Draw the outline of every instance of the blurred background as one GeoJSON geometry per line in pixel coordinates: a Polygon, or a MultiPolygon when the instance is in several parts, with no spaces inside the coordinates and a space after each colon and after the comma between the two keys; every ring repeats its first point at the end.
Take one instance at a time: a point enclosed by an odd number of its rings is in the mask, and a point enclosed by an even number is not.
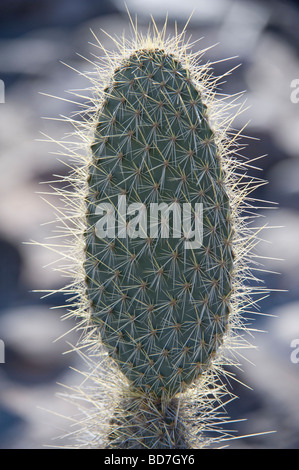
{"type": "MultiPolygon", "coordinates": [[[[54,309],[65,302],[65,297],[59,293],[43,298],[35,290],[58,289],[68,281],[50,266],[57,256],[41,247],[23,244],[32,239],[42,242],[52,235],[54,208],[45,203],[37,193],[50,190],[49,186],[39,182],[52,180],[54,174],[64,174],[66,170],[53,153],[55,146],[41,141],[41,132],[60,140],[67,129],[61,122],[42,119],[48,117],[68,116],[79,108],[74,103],[50,98],[40,93],[46,93],[73,100],[68,91],[89,87],[89,83],[60,61],[82,71],[90,71],[92,66],[80,56],[91,58],[100,51],[90,44],[94,42],[90,29],[96,33],[106,48],[113,49],[113,42],[101,30],[113,34],[131,33],[128,18],[123,0],[0,0],[0,78],[3,90],[0,102],[0,338],[5,343],[5,363],[0,363],[0,448],[39,448],[73,444],[71,439],[55,439],[72,429],[72,417],[76,410],[55,395],[60,389],[58,383],[73,385],[81,380],[69,367],[80,367],[80,359],[73,353],[68,354],[69,344],[76,342],[76,333],[62,336],[74,326],[71,320],[60,321],[64,309],[54,309]]],[[[230,426],[240,435],[277,431],[230,442],[230,448],[299,448],[299,354],[294,347],[299,344],[299,90],[299,17],[299,1],[261,0],[147,0],[126,0],[131,16],[137,14],[140,29],[146,29],[152,13],[158,25],[162,25],[168,12],[170,34],[174,31],[174,20],[181,30],[194,9],[187,31],[193,40],[203,38],[193,47],[193,51],[216,44],[206,55],[206,60],[215,61],[228,57],[232,59],[213,65],[216,76],[241,63],[220,89],[227,94],[245,91],[248,108],[235,122],[235,127],[240,128],[249,120],[246,134],[259,140],[247,140],[243,154],[250,159],[268,154],[256,163],[260,170],[252,170],[252,174],[270,181],[255,193],[255,198],[275,202],[280,208],[260,212],[264,216],[259,223],[277,227],[263,233],[264,242],[258,247],[258,253],[267,257],[259,277],[273,292],[259,304],[262,315],[255,315],[252,327],[263,332],[256,332],[252,341],[256,348],[244,353],[247,358],[237,373],[237,379],[249,385],[249,389],[236,382],[231,383],[232,390],[240,397],[228,406],[228,412],[234,420],[247,419],[230,426]]]]}

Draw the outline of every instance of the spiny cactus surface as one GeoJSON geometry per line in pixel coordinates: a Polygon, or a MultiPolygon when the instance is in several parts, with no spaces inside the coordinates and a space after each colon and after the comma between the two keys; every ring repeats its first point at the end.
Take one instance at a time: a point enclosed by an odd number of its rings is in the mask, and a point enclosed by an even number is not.
{"type": "Polygon", "coordinates": [[[137,51],[124,61],[115,72],[110,84],[106,89],[104,102],[98,114],[96,130],[92,147],[93,157],[88,178],[86,249],[86,272],[87,294],[92,306],[92,322],[98,326],[104,344],[134,388],[163,397],[172,397],[181,392],[205,370],[221,342],[227,327],[230,310],[229,303],[232,287],[233,261],[231,211],[224,183],[223,167],[201,95],[193,83],[188,70],[171,54],[159,49],[137,51]],[[187,249],[188,237],[181,219],[180,234],[174,234],[173,224],[176,212],[187,205],[191,208],[193,234],[196,223],[202,223],[202,237],[197,247],[187,249]],[[96,228],[99,218],[98,208],[110,204],[115,210],[115,220],[122,226],[109,233],[107,220],[107,237],[99,238],[96,228]],[[125,196],[124,205],[141,204],[139,212],[133,211],[125,220],[119,205],[119,196],[125,196]],[[156,220],[153,228],[153,203],[173,209],[156,220]],[[201,215],[194,210],[196,203],[201,208],[201,215]],[[167,236],[163,237],[163,228],[168,230],[167,236]]]}
{"type": "Polygon", "coordinates": [[[205,51],[192,54],[185,38],[186,29],[166,39],[167,19],[160,32],[154,20],[146,35],[140,33],[131,18],[135,40],[115,39],[116,52],[107,52],[96,36],[96,44],[104,54],[93,62],[94,71],[84,74],[91,82],[91,101],[87,100],[83,112],[66,119],[74,128],[73,138],[59,142],[73,171],[62,178],[67,187],[57,186],[56,193],[65,204],[57,209],[61,237],[72,235],[68,243],[45,245],[62,255],[65,264],[59,268],[72,281],[60,290],[71,295],[68,315],[81,319],[77,327],[83,334],[74,349],[81,353],[89,366],[81,386],[74,387],[69,399],[76,402],[83,413],[78,432],[78,447],[131,448],[156,449],[205,447],[232,437],[223,424],[230,421],[223,404],[234,397],[226,385],[225,376],[234,379],[234,374],[226,366],[239,364],[238,349],[251,347],[247,337],[247,320],[242,312],[254,312],[258,299],[270,291],[260,285],[251,268],[259,268],[253,251],[259,240],[259,231],[250,226],[254,211],[252,192],[265,182],[246,174],[251,162],[242,159],[239,141],[242,131],[234,131],[232,123],[243,107],[236,96],[230,97],[218,92],[218,84],[225,76],[213,77],[210,63],[201,63],[205,51]]]}

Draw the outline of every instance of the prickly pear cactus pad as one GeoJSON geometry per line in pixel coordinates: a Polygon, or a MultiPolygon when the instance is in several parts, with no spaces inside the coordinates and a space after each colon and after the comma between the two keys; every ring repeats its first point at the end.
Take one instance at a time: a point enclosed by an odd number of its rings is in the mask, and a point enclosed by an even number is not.
{"type": "Polygon", "coordinates": [[[100,448],[191,448],[204,447],[230,437],[223,426],[229,420],[222,406],[234,396],[226,387],[224,377],[235,378],[228,365],[238,364],[238,349],[248,347],[245,314],[254,308],[253,294],[263,295],[267,290],[259,286],[252,272],[252,254],[259,235],[247,223],[254,215],[252,191],[263,182],[246,175],[251,163],[240,156],[240,132],[232,131],[232,121],[243,110],[237,96],[231,97],[217,93],[217,85],[224,77],[213,77],[211,64],[202,63],[204,52],[193,54],[183,31],[166,39],[166,22],[160,32],[154,22],[146,35],[141,35],[132,21],[135,40],[115,39],[116,52],[104,51],[96,35],[96,44],[105,54],[93,63],[94,70],[85,76],[91,80],[91,100],[87,101],[85,112],[67,119],[74,127],[74,141],[61,145],[73,162],[70,174],[64,178],[68,186],[55,190],[65,205],[57,211],[63,233],[71,238],[61,249],[67,265],[60,269],[73,280],[62,291],[72,295],[69,316],[82,318],[77,327],[83,332],[75,349],[83,355],[91,369],[84,374],[83,384],[72,391],[71,400],[77,399],[84,414],[78,433],[78,446],[100,448]]]}
{"type": "MultiPolygon", "coordinates": [[[[98,324],[103,343],[133,386],[158,396],[175,396],[203,372],[220,343],[228,325],[229,303],[232,288],[233,262],[231,212],[224,182],[223,170],[214,137],[207,118],[207,109],[193,83],[190,74],[174,56],[159,49],[137,51],[120,65],[105,93],[104,103],[99,113],[94,142],[92,146],[93,159],[88,178],[89,192],[87,200],[86,260],[85,264],[87,292],[91,305],[93,323],[98,324]],[[177,210],[178,214],[184,203],[194,207],[196,203],[202,203],[203,244],[187,250],[183,230],[178,239],[171,236],[169,223],[169,237],[163,238],[163,219],[160,228],[146,214],[146,206],[155,207],[153,203],[177,210]],[[118,233],[99,239],[96,228],[99,219],[97,207],[111,204],[122,223],[118,200],[121,195],[125,196],[124,204],[142,204],[139,211],[144,210],[146,219],[141,236],[131,237],[127,230],[124,238],[118,237],[118,233]],[[147,229],[157,228],[155,238],[147,229]]],[[[133,220],[139,217],[133,212],[133,220]]]]}

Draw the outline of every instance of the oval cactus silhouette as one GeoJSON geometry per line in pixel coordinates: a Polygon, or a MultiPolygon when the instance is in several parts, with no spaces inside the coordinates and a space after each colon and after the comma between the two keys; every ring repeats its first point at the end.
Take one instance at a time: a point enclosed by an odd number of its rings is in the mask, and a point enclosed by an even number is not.
{"type": "MultiPolygon", "coordinates": [[[[225,401],[234,397],[223,379],[226,375],[233,380],[234,374],[225,366],[238,364],[238,349],[250,347],[247,337],[247,319],[242,313],[254,310],[258,298],[268,293],[268,288],[260,286],[251,271],[252,255],[259,240],[259,231],[250,225],[254,212],[252,192],[264,182],[246,175],[251,163],[241,158],[239,139],[241,132],[232,128],[233,119],[243,110],[237,96],[229,97],[217,91],[217,85],[230,71],[219,77],[213,76],[210,63],[201,63],[205,51],[192,54],[185,38],[186,29],[172,37],[166,38],[167,20],[159,32],[154,20],[146,35],[139,33],[136,24],[130,20],[135,36],[131,41],[115,38],[116,52],[106,52],[95,34],[96,44],[104,54],[93,62],[94,69],[88,77],[91,81],[91,101],[87,101],[79,115],[66,119],[74,128],[74,140],[60,141],[61,147],[74,164],[67,162],[70,174],[62,178],[67,187],[57,187],[56,193],[64,202],[57,215],[62,237],[71,235],[71,241],[61,246],[48,244],[48,248],[60,253],[67,264],[60,269],[73,280],[60,291],[71,295],[70,316],[81,319],[77,328],[83,333],[74,350],[82,352],[91,369],[85,373],[82,387],[76,387],[70,398],[81,397],[80,410],[85,402],[79,438],[87,447],[161,449],[203,448],[231,437],[222,427],[230,419],[223,410],[225,401]]],[[[78,92],[80,101],[84,93],[78,92]]]]}
{"type": "Polygon", "coordinates": [[[99,113],[92,149],[93,158],[88,177],[88,210],[86,236],[86,271],[87,295],[92,305],[92,321],[97,324],[104,344],[133,386],[158,395],[173,396],[181,391],[205,370],[222,339],[227,327],[232,286],[233,261],[231,212],[224,182],[224,172],[202,97],[192,81],[190,73],[173,55],[159,49],[137,51],[120,65],[105,93],[104,103],[99,113]],[[196,249],[186,249],[187,236],[183,224],[183,206],[190,205],[190,227],[194,233],[195,219],[195,204],[200,204],[202,212],[202,244],[196,249]],[[126,233],[113,233],[104,238],[99,238],[95,230],[99,217],[97,209],[100,205],[113,208],[118,219],[126,233]],[[145,213],[146,221],[143,225],[151,228],[142,236],[131,237],[127,230],[131,222],[142,225],[139,210],[124,220],[119,203],[121,196],[125,197],[125,204],[148,209],[145,213]],[[181,234],[172,234],[175,213],[182,225],[181,234]],[[162,206],[169,208],[168,220],[163,219],[162,206]],[[156,225],[150,217],[153,208],[157,208],[156,225]],[[162,235],[167,225],[167,237],[162,235]]]}

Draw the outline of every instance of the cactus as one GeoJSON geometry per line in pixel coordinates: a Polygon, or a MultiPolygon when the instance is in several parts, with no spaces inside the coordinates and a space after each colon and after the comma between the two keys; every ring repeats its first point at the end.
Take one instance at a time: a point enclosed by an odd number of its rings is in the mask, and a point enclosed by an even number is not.
{"type": "Polygon", "coordinates": [[[76,136],[81,135],[86,154],[72,149],[72,155],[81,162],[66,179],[76,190],[56,190],[67,202],[67,218],[77,223],[69,229],[75,237],[66,256],[75,263],[68,269],[74,279],[64,290],[75,294],[73,315],[82,317],[83,345],[94,355],[93,370],[85,376],[93,381],[95,394],[84,388],[83,397],[95,405],[95,412],[89,412],[88,446],[112,448],[185,448],[203,447],[216,440],[209,435],[218,419],[217,433],[221,434],[221,423],[227,419],[218,408],[229,393],[222,379],[226,364],[234,361],[224,354],[244,345],[243,332],[246,328],[241,313],[252,301],[249,293],[256,290],[244,282],[253,279],[248,260],[257,237],[247,226],[243,208],[251,210],[251,203],[247,196],[260,183],[238,172],[246,166],[237,156],[239,132],[231,134],[233,100],[229,104],[226,97],[217,98],[216,86],[219,79],[212,76],[209,64],[198,65],[201,54],[191,55],[184,31],[169,39],[165,38],[166,24],[159,32],[153,20],[153,30],[144,37],[135,30],[135,40],[129,44],[115,40],[120,54],[107,54],[103,64],[95,64],[97,75],[91,77],[93,88],[93,108],[88,103],[85,121],[72,119],[76,136]]]}

